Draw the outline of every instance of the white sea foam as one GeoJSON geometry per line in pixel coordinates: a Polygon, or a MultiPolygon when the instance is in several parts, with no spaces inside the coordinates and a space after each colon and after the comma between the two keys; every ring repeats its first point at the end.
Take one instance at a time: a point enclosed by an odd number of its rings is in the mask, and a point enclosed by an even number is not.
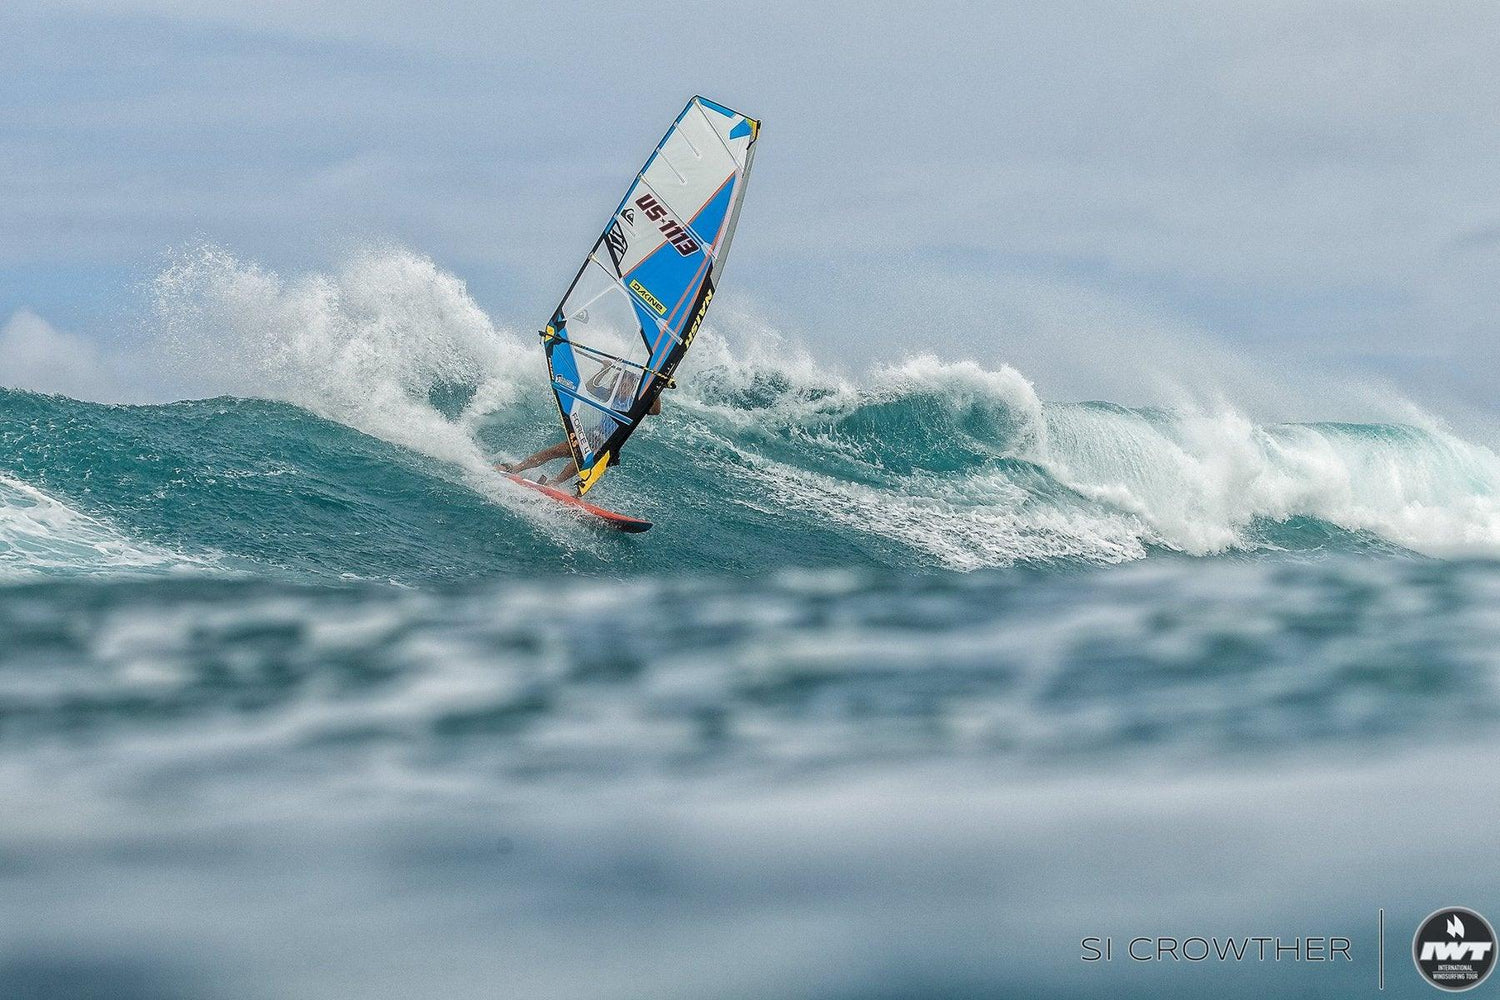
{"type": "Polygon", "coordinates": [[[0,581],[16,581],[48,576],[129,573],[153,573],[212,568],[208,562],[132,540],[107,522],[88,516],[44,492],[18,480],[0,474],[0,581]]]}
{"type": "Polygon", "coordinates": [[[1500,549],[1500,460],[1492,450],[1440,430],[1394,425],[1257,425],[1231,410],[1207,414],[1159,414],[1086,406],[1057,406],[1046,409],[1047,444],[1035,458],[1075,491],[1136,515],[1163,544],[1199,556],[1247,545],[1247,531],[1256,520],[1282,521],[1294,517],[1315,518],[1350,530],[1365,531],[1402,546],[1437,556],[1500,549]]]}
{"type": "Polygon", "coordinates": [[[430,403],[429,391],[445,385],[464,385],[492,407],[503,406],[515,396],[518,369],[526,358],[519,337],[495,326],[470,298],[461,280],[439,270],[430,259],[401,250],[359,252],[333,273],[307,273],[289,279],[216,248],[204,247],[179,254],[152,284],[163,353],[194,395],[222,393],[280,399],[386,440],[471,468],[485,464],[466,426],[447,418],[430,403]]]}
{"type": "Polygon", "coordinates": [[[401,249],[379,248],[358,251],[335,270],[286,277],[216,247],[202,246],[178,253],[152,284],[160,356],[186,395],[228,394],[286,401],[370,435],[457,466],[463,483],[489,499],[506,504],[550,532],[570,532],[569,526],[493,470],[489,453],[476,439],[476,426],[488,414],[515,405],[525,387],[535,386],[538,371],[534,340],[494,324],[469,295],[462,280],[439,269],[430,258],[401,249]],[[447,415],[431,402],[431,391],[456,386],[471,395],[457,415],[447,415]]]}

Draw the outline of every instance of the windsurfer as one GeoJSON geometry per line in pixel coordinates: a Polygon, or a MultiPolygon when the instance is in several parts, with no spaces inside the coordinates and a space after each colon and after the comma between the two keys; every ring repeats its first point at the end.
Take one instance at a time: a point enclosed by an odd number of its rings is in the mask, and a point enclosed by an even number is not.
{"type": "MultiPolygon", "coordinates": [[[[567,482],[577,475],[576,460],[572,459],[570,443],[564,439],[517,462],[511,463],[500,463],[495,466],[499,471],[517,474],[561,458],[570,459],[556,477],[550,480],[544,475],[538,481],[543,484],[558,484],[567,482]]],[[[648,416],[661,413],[661,402],[659,394],[652,402],[647,412],[648,416]]]]}

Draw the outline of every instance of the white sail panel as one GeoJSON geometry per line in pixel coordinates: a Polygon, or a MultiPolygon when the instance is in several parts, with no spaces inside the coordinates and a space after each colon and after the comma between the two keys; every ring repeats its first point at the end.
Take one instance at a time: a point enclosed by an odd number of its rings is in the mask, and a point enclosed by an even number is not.
{"type": "MultiPolygon", "coordinates": [[[[641,317],[635,296],[626,289],[613,269],[591,255],[560,307],[560,317],[570,339],[603,352],[644,364],[648,357],[647,345],[641,334],[641,317]]],[[[658,324],[651,323],[653,331],[658,324]]]]}

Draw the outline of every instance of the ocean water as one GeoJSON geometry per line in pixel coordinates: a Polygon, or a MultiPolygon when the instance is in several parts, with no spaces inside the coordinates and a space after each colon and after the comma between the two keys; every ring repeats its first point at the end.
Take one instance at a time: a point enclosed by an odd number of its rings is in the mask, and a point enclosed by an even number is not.
{"type": "Polygon", "coordinates": [[[1388,920],[1387,996],[1426,995],[1403,949],[1425,913],[1455,903],[1500,917],[1500,880],[1473,852],[1497,823],[1495,759],[1500,702],[1500,458],[1436,424],[1258,423],[1236,413],[1044,402],[1020,372],[922,356],[854,377],[824,371],[787,342],[708,328],[660,416],[646,424],[595,499],[657,522],[640,537],[603,532],[506,483],[488,464],[549,443],[555,419],[530,336],[494,327],[453,278],[411,254],[369,254],[336,274],[287,279],[210,250],[180,257],[153,286],[158,374],[182,401],[120,405],[0,389],[0,995],[31,997],[654,997],[1345,996],[1376,992],[1379,909],[1388,920]],[[1082,963],[1084,936],[1345,935],[1355,943],[1350,963],[1082,963]]]}

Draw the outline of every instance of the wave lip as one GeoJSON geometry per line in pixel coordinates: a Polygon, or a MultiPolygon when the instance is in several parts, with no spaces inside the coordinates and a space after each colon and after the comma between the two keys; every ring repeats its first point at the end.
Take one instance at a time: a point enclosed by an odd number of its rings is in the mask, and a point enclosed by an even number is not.
{"type": "Polygon", "coordinates": [[[0,582],[19,582],[37,578],[59,576],[114,575],[122,573],[159,574],[209,566],[204,561],[129,539],[114,526],[78,511],[45,492],[0,473],[0,582]]]}

